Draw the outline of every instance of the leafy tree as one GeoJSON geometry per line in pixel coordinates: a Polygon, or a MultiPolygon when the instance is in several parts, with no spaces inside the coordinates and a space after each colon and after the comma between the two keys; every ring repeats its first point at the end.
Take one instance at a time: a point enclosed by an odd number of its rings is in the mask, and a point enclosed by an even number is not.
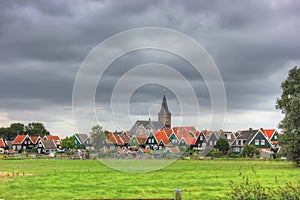
{"type": "Polygon", "coordinates": [[[224,138],[220,138],[217,142],[216,144],[216,148],[220,150],[225,155],[228,151],[230,148],[230,146],[228,140],[224,138]]]}
{"type": "Polygon", "coordinates": [[[76,148],[75,147],[75,141],[70,137],[66,137],[66,138],[62,140],[62,144],[61,145],[62,149],[68,149],[68,150],[76,148]]]}
{"type": "Polygon", "coordinates": [[[0,129],[0,138],[2,138],[6,140],[10,140],[10,138],[8,134],[9,132],[8,133],[9,129],[8,128],[2,127],[0,129]]]}
{"type": "Polygon", "coordinates": [[[97,124],[98,125],[93,126],[90,133],[92,141],[92,145],[96,148],[95,149],[99,150],[103,149],[103,148],[106,144],[106,140],[108,136],[108,131],[104,131],[101,126],[97,124]]]}
{"type": "Polygon", "coordinates": [[[13,123],[8,127],[1,127],[0,130],[0,138],[4,138],[6,140],[10,140],[8,141],[14,140],[17,135],[25,134],[24,133],[24,124],[18,123],[13,123]]]}
{"type": "Polygon", "coordinates": [[[260,153],[257,148],[253,145],[246,145],[245,147],[244,145],[242,152],[241,151],[241,156],[246,157],[252,158],[254,155],[259,155],[260,153]]]}
{"type": "Polygon", "coordinates": [[[279,128],[283,129],[284,133],[279,139],[279,143],[285,150],[288,158],[294,160],[292,161],[300,162],[300,69],[296,66],[290,70],[287,78],[281,85],[282,92],[281,96],[277,99],[276,106],[277,109],[281,109],[284,116],[283,120],[279,123],[279,128]]]}
{"type": "Polygon", "coordinates": [[[24,134],[25,128],[24,124],[20,123],[12,123],[9,128],[10,130],[10,132],[15,133],[18,135],[20,135],[24,134]]]}
{"type": "Polygon", "coordinates": [[[25,130],[26,134],[28,134],[30,136],[40,136],[42,137],[46,135],[50,135],[50,132],[45,128],[43,123],[37,122],[31,122],[33,123],[29,123],[26,127],[25,125],[25,130]]]}

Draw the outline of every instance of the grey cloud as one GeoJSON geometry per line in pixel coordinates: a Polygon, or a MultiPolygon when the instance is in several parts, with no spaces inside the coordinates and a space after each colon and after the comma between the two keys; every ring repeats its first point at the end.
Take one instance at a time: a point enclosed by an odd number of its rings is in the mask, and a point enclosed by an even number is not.
{"type": "MultiPolygon", "coordinates": [[[[298,34],[300,30],[300,20],[298,12],[300,7],[300,3],[295,1],[253,1],[241,2],[236,0],[223,2],[217,1],[127,1],[82,1],[78,0],[48,1],[26,1],[0,1],[0,107],[10,113],[14,110],[39,111],[46,107],[70,106],[72,102],[72,89],[77,70],[88,52],[100,42],[114,34],[132,28],[147,26],[155,26],[175,29],[184,33],[196,40],[205,47],[216,63],[222,75],[226,87],[228,110],[231,114],[238,110],[258,109],[273,112],[275,108],[269,103],[280,94],[280,83],[285,77],[291,63],[299,63],[299,55],[300,43],[298,34]]],[[[119,77],[134,66],[151,62],[157,62],[171,66],[187,78],[196,90],[199,104],[205,111],[210,105],[210,99],[208,91],[203,79],[190,65],[180,58],[165,52],[153,51],[141,51],[128,54],[115,61],[104,74],[97,88],[96,99],[99,104],[103,104],[109,113],[109,104],[112,90],[119,77]]],[[[144,106],[161,100],[161,93],[156,85],[136,92],[135,97],[131,103],[136,103],[136,108],[131,112],[141,115],[145,112],[144,106]]],[[[169,95],[169,102],[176,102],[175,96],[169,95]]],[[[52,120],[50,110],[48,118],[52,120]]],[[[173,84],[181,84],[175,80],[173,84]]],[[[120,93],[120,97],[127,94],[120,93]]],[[[103,122],[109,124],[105,118],[103,122]]],[[[48,121],[46,116],[43,120],[48,121]]]]}

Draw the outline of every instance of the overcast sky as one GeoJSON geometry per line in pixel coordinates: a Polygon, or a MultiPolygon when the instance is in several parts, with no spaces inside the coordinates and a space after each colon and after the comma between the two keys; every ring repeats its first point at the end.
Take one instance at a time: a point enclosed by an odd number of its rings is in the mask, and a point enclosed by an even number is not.
{"type": "MultiPolygon", "coordinates": [[[[117,33],[134,28],[149,27],[158,27],[172,29],[187,35],[204,47],[219,69],[223,80],[226,92],[226,116],[223,127],[218,128],[228,130],[246,129],[250,127],[257,128],[275,128],[282,117],[281,112],[275,109],[276,98],[281,94],[280,84],[287,77],[288,69],[300,64],[300,14],[300,2],[291,0],[257,1],[163,1],[118,0],[112,1],[65,0],[57,1],[25,1],[1,0],[0,5],[0,127],[7,126],[13,122],[27,123],[34,121],[43,122],[50,132],[62,136],[71,135],[77,131],[88,132],[93,124],[94,113],[84,113],[85,109],[84,104],[80,109],[82,119],[80,124],[76,124],[73,118],[72,103],[73,86],[77,72],[85,58],[99,43],[117,33]]],[[[136,119],[149,119],[156,120],[165,87],[169,108],[173,116],[172,125],[194,125],[198,130],[210,128],[211,106],[210,94],[202,76],[196,73],[189,63],[178,56],[162,51],[145,49],[127,54],[115,60],[100,78],[95,97],[95,113],[100,124],[107,130],[128,130],[136,119]],[[174,69],[187,80],[195,92],[200,111],[194,109],[195,105],[179,101],[185,93],[178,96],[167,86],[157,84],[158,80],[165,79],[180,91],[185,91],[188,85],[177,78],[175,73],[154,73],[150,70],[128,74],[135,66],[149,63],[158,63],[169,66],[174,69]],[[112,109],[112,95],[118,81],[124,74],[128,75],[126,85],[129,89],[131,84],[141,79],[147,80],[150,84],[140,86],[131,94],[126,90],[118,91],[117,98],[112,109]],[[119,107],[126,107],[130,114],[124,112],[119,107]]],[[[190,95],[183,97],[189,102],[190,95]]]]}

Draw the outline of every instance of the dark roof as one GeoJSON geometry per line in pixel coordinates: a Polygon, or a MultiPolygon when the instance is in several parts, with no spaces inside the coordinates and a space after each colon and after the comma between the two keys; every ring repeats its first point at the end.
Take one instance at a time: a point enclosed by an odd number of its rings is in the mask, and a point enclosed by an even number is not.
{"type": "Polygon", "coordinates": [[[164,94],[162,103],[160,113],[159,111],[158,115],[171,115],[170,111],[168,109],[167,101],[165,95],[166,94],[164,94]]]}
{"type": "Polygon", "coordinates": [[[241,131],[239,135],[237,137],[234,143],[232,144],[235,145],[236,145],[236,141],[239,140],[246,140],[246,141],[245,145],[249,144],[249,143],[251,140],[259,130],[258,129],[254,130],[250,129],[252,130],[245,130],[241,131]]]}
{"type": "Polygon", "coordinates": [[[75,134],[75,135],[79,140],[81,143],[81,144],[85,144],[83,143],[90,137],[86,134],[75,134]]]}
{"type": "Polygon", "coordinates": [[[132,135],[136,134],[137,129],[142,125],[146,130],[159,130],[163,128],[163,124],[162,126],[161,122],[157,121],[151,121],[150,119],[148,120],[137,120],[135,123],[128,132],[128,134],[132,135]]]}
{"type": "Polygon", "coordinates": [[[57,149],[57,147],[53,140],[41,140],[42,143],[45,149],[49,150],[53,150],[57,149]]]}
{"type": "Polygon", "coordinates": [[[235,142],[234,141],[236,137],[234,133],[227,131],[226,132],[222,131],[220,137],[218,138],[223,138],[228,140],[229,143],[235,142]],[[227,136],[230,135],[229,137],[227,136]]]}

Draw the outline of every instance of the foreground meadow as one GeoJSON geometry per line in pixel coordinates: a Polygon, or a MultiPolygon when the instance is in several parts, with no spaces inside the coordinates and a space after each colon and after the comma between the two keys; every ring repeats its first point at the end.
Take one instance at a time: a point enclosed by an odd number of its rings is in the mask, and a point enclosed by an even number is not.
{"type": "MultiPolygon", "coordinates": [[[[279,161],[261,161],[217,160],[204,160],[200,161],[186,160],[178,160],[167,167],[153,172],[143,173],[127,173],[114,170],[104,165],[100,162],[96,160],[17,160],[13,161],[7,160],[0,160],[0,199],[65,199],[88,198],[127,198],[174,197],[174,190],[180,187],[183,191],[182,195],[183,199],[215,199],[219,198],[226,199],[229,188],[229,180],[233,180],[235,183],[242,182],[241,176],[249,176],[250,180],[254,178],[253,168],[256,173],[256,176],[264,186],[273,186],[275,177],[277,177],[279,183],[282,184],[290,181],[296,183],[300,180],[300,169],[294,167],[292,163],[279,161]]],[[[158,160],[156,161],[139,161],[142,162],[162,162],[158,160]]],[[[118,161],[123,164],[131,161],[118,161]]]]}

